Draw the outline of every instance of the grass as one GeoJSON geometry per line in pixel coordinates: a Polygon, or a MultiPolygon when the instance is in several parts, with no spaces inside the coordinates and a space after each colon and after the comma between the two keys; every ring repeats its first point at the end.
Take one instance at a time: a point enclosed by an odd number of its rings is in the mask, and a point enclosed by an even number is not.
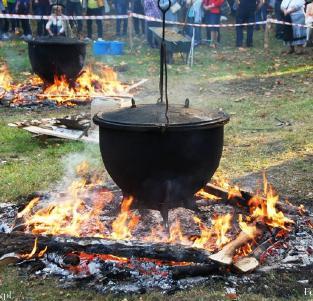
{"type": "MultiPolygon", "coordinates": [[[[265,52],[262,48],[262,32],[257,32],[255,38],[255,48],[242,53],[234,48],[234,35],[232,29],[222,31],[223,43],[221,49],[213,51],[204,46],[197,48],[195,54],[195,65],[189,69],[178,56],[175,64],[169,66],[169,88],[170,102],[183,102],[186,97],[190,98],[192,105],[201,108],[220,108],[231,114],[231,121],[225,128],[225,145],[222,160],[217,173],[239,181],[256,177],[265,169],[278,190],[300,202],[304,201],[307,207],[312,207],[313,141],[312,117],[313,113],[312,91],[313,65],[310,55],[284,57],[280,55],[282,47],[278,41],[271,39],[271,51],[265,52]],[[280,125],[278,119],[291,124],[280,125]]],[[[0,159],[8,162],[0,165],[0,202],[14,201],[35,191],[50,189],[65,173],[64,157],[74,152],[83,152],[87,147],[82,143],[57,140],[42,140],[33,137],[27,132],[6,126],[9,122],[26,119],[36,119],[52,116],[62,116],[89,109],[85,108],[31,111],[0,108],[0,159]]],[[[57,289],[58,279],[30,277],[15,267],[0,267],[0,293],[12,291],[16,300],[124,300],[125,296],[103,296],[93,292],[80,289],[57,289]]],[[[127,63],[127,71],[119,74],[120,79],[129,81],[150,78],[144,89],[136,98],[140,101],[154,101],[158,96],[158,51],[147,47],[141,40],[137,39],[132,53],[127,47],[125,56],[117,57],[102,57],[94,58],[88,50],[87,62],[92,65],[96,60],[114,66],[127,63]]],[[[238,289],[239,300],[310,300],[304,296],[304,287],[297,283],[303,276],[290,273],[280,274],[270,273],[261,281],[259,286],[249,290],[245,286],[238,289]]],[[[228,300],[222,281],[212,284],[177,293],[172,296],[166,296],[156,293],[140,296],[127,296],[125,300],[228,300]]],[[[30,70],[27,54],[27,45],[21,41],[0,43],[0,61],[6,62],[14,79],[18,81],[24,79],[30,70]]],[[[98,146],[88,146],[92,152],[91,156],[99,157],[98,146]]]]}

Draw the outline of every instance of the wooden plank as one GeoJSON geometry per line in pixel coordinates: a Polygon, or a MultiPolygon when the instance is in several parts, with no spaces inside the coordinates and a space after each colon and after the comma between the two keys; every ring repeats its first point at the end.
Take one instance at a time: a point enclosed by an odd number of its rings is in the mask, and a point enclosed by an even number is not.
{"type": "Polygon", "coordinates": [[[82,136],[83,132],[84,131],[78,130],[72,130],[64,128],[55,127],[51,127],[53,128],[52,130],[35,126],[27,126],[29,127],[24,127],[23,129],[29,132],[36,134],[45,135],[59,138],[72,140],[88,142],[95,143],[99,143],[99,142],[98,138],[91,136],[93,137],[86,136],[82,136]]]}

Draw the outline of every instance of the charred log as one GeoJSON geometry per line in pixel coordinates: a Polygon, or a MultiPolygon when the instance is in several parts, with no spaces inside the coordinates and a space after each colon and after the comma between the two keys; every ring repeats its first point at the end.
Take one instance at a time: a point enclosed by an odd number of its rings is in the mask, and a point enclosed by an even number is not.
{"type": "Polygon", "coordinates": [[[0,233],[0,256],[10,253],[26,254],[31,252],[36,236],[38,239],[38,252],[46,247],[47,247],[49,252],[55,252],[59,254],[64,254],[79,252],[98,254],[111,254],[116,256],[144,258],[151,258],[164,261],[189,262],[200,263],[208,263],[212,262],[209,258],[210,253],[204,250],[180,245],[174,245],[163,243],[145,243],[133,241],[118,241],[95,238],[79,238],[71,237],[49,236],[37,236],[30,234],[26,234],[22,232],[13,232],[11,233],[0,233]]]}

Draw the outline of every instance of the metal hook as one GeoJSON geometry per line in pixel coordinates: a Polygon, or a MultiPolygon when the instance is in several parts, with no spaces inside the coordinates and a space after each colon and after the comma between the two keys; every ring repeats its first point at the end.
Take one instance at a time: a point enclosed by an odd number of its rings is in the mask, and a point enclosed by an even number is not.
{"type": "Polygon", "coordinates": [[[169,2],[167,7],[163,8],[161,6],[161,1],[163,0],[158,0],[158,6],[162,13],[165,14],[170,8],[172,4],[171,0],[168,0],[168,2],[169,2]]]}

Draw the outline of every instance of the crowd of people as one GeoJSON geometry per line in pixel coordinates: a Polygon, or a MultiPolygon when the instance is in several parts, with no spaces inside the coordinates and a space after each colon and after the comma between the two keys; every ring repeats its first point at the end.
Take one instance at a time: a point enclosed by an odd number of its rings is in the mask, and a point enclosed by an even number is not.
{"type": "MultiPolygon", "coordinates": [[[[49,20],[41,19],[36,21],[36,29],[32,31],[35,26],[30,26],[30,19],[0,19],[0,39],[5,40],[17,37],[24,39],[31,39],[35,36],[56,35],[66,35],[64,19],[57,17],[62,15],[73,16],[101,16],[107,14],[126,15],[129,11],[150,17],[161,18],[162,13],[158,7],[165,8],[169,5],[169,0],[119,0],[0,0],[0,9],[2,13],[17,14],[31,14],[43,16],[50,16],[49,20]]],[[[171,0],[171,7],[166,14],[166,20],[185,23],[217,25],[231,13],[236,23],[252,23],[258,21],[265,21],[269,10],[273,12],[277,20],[289,22],[302,25],[307,24],[312,24],[313,18],[313,7],[304,0],[171,0]]],[[[276,38],[284,40],[286,44],[290,46],[288,52],[302,52],[301,47],[308,41],[310,31],[300,26],[285,26],[281,24],[276,24],[276,38]]],[[[216,48],[221,40],[220,27],[206,27],[206,39],[202,39],[201,27],[185,26],[183,32],[186,36],[194,36],[194,46],[198,45],[204,41],[212,48],[216,48]]],[[[96,22],[96,39],[102,40],[104,36],[104,25],[101,19],[86,21],[86,36],[84,36],[83,25],[83,20],[70,19],[70,27],[75,27],[78,36],[87,40],[95,38],[93,34],[93,23],[96,22]]],[[[149,27],[162,26],[159,22],[133,18],[134,31],[136,35],[145,35],[150,46],[155,47],[154,40],[149,27]]],[[[265,28],[264,24],[247,26],[246,43],[244,43],[244,26],[236,26],[236,47],[253,47],[253,36],[254,30],[260,30],[265,28]]],[[[126,36],[128,28],[128,19],[118,19],[109,21],[115,23],[116,37],[126,36]]]]}

